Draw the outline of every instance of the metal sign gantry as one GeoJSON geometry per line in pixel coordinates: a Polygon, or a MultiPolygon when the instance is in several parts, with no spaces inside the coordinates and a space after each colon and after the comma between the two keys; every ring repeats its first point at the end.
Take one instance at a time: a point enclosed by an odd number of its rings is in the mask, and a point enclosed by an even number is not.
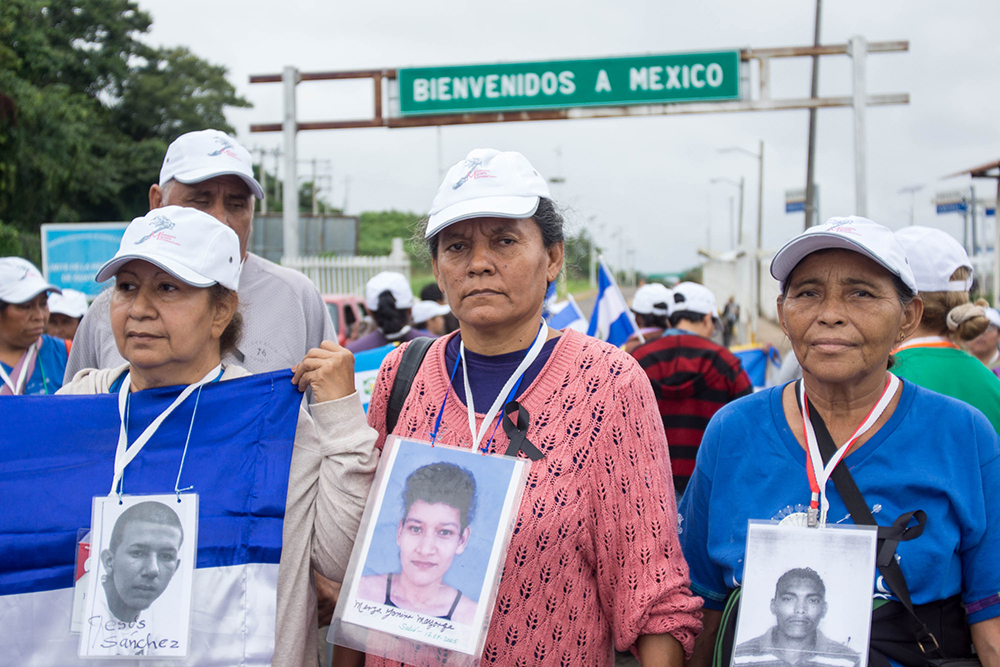
{"type": "MultiPolygon", "coordinates": [[[[284,122],[251,124],[250,132],[284,132],[284,201],[297,202],[295,137],[299,131],[371,128],[399,128],[488,123],[712,113],[854,107],[854,129],[856,214],[867,215],[866,133],[865,110],[868,106],[909,104],[909,93],[867,94],[867,54],[909,51],[908,40],[870,42],[858,35],[845,44],[732,50],[740,55],[740,99],[707,102],[696,98],[667,103],[648,103],[642,94],[619,96],[613,106],[559,106],[557,93],[567,81],[578,82],[570,63],[587,63],[591,70],[606,72],[618,65],[618,69],[629,70],[629,87],[649,87],[651,68],[660,67],[656,80],[665,87],[673,82],[669,69],[668,58],[692,58],[685,75],[675,73],[676,82],[689,81],[698,57],[720,53],[635,56],[608,59],[432,68],[363,70],[301,73],[294,67],[285,67],[281,74],[251,75],[250,84],[284,83],[284,122]],[[454,79],[465,77],[463,88],[465,98],[478,90],[481,95],[490,82],[492,94],[500,96],[507,90],[514,97],[524,97],[528,87],[528,73],[545,76],[545,64],[565,66],[555,77],[556,86],[551,88],[552,108],[536,108],[536,102],[500,111],[448,113],[448,105],[413,115],[401,115],[400,78],[427,87],[415,97],[430,96],[429,78],[409,74],[437,72],[437,78],[450,80],[448,97],[454,93],[454,79]],[[772,98],[770,64],[773,59],[847,54],[853,61],[853,89],[851,95],[799,98],[772,98]],[[301,82],[372,79],[374,112],[371,119],[307,122],[296,121],[295,87],[301,82]],[[758,62],[758,83],[755,97],[750,90],[750,63],[758,62]],[[645,58],[663,59],[664,65],[649,65],[643,74],[633,62],[645,58]],[[505,89],[503,76],[517,76],[511,65],[521,67],[522,80],[513,79],[505,89]],[[590,66],[594,63],[608,63],[606,68],[590,66]],[[574,76],[558,78],[564,72],[573,72],[574,76]],[[476,85],[469,85],[469,77],[476,79],[476,85]]],[[[285,252],[295,254],[298,222],[297,205],[283,207],[285,252]]],[[[598,76],[596,87],[621,85],[598,76]]],[[[720,84],[726,72],[721,66],[712,74],[720,84]]],[[[704,69],[698,82],[707,81],[708,65],[704,69]]],[[[760,251],[760,233],[755,243],[760,251]]],[[[407,91],[408,99],[414,97],[413,91],[407,91]]],[[[443,84],[439,80],[437,98],[443,84]]]]}

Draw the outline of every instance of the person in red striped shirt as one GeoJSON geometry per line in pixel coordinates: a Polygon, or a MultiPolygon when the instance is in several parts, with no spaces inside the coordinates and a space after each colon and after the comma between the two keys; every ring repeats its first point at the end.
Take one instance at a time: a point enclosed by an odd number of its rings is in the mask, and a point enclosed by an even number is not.
{"type": "Polygon", "coordinates": [[[683,282],[675,286],[669,315],[671,326],[662,337],[637,348],[632,353],[651,381],[666,434],[672,466],[675,490],[679,497],[683,493],[694,470],[696,455],[709,420],[723,405],[753,392],[752,383],[737,357],[711,339],[720,324],[715,297],[710,290],[696,283],[683,282]]]}

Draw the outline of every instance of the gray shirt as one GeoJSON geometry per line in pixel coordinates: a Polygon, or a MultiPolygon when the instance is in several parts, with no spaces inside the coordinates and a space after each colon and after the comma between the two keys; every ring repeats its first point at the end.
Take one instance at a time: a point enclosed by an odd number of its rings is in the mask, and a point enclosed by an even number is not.
{"type": "MultiPolygon", "coordinates": [[[[253,374],[288,368],[301,361],[310,348],[319,347],[322,340],[336,340],[337,336],[328,310],[318,290],[312,282],[299,272],[279,266],[254,254],[248,254],[241,273],[239,287],[239,308],[244,320],[243,335],[237,351],[226,356],[224,362],[241,366],[253,374]]],[[[70,382],[78,371],[87,368],[113,368],[126,363],[119,353],[111,330],[109,308],[112,290],[107,288],[95,300],[81,323],[74,339],[65,374],[65,383],[70,382]]]]}

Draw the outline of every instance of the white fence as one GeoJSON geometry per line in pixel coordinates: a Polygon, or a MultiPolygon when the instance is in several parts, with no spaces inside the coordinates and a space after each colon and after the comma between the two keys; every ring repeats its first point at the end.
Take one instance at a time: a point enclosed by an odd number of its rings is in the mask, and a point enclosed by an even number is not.
{"type": "Polygon", "coordinates": [[[400,273],[410,278],[410,261],[403,248],[402,239],[394,238],[392,253],[388,256],[322,257],[282,257],[281,265],[301,272],[309,278],[323,294],[345,293],[363,296],[367,281],[381,271],[392,271],[400,273]]]}

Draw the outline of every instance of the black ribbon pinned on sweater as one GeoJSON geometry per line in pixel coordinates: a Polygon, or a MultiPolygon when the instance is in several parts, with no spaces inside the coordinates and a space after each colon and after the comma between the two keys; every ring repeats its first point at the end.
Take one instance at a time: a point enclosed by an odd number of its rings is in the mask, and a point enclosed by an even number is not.
{"type": "Polygon", "coordinates": [[[518,452],[523,451],[527,457],[533,461],[541,460],[545,456],[536,446],[527,439],[530,415],[517,401],[509,401],[503,409],[502,425],[511,442],[505,452],[505,456],[516,456],[518,452]],[[517,420],[516,425],[509,415],[517,411],[517,420]]]}

